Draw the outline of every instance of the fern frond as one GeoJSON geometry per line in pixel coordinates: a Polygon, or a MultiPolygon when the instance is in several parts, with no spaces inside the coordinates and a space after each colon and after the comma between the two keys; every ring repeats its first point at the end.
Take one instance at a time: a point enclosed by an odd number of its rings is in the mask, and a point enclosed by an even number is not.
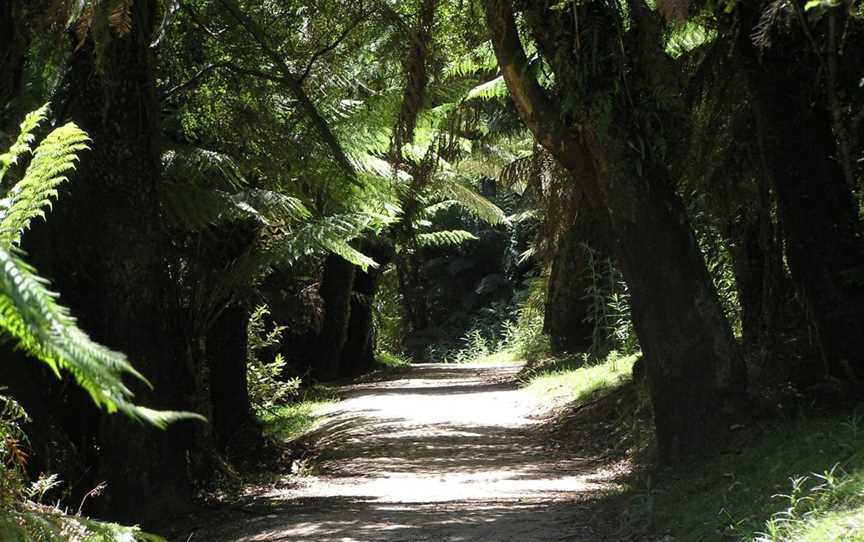
{"type": "Polygon", "coordinates": [[[445,194],[478,219],[491,225],[495,225],[502,224],[507,222],[507,218],[504,212],[493,203],[472,189],[452,179],[443,179],[441,182],[441,192],[445,194]]]}
{"type": "Polygon", "coordinates": [[[457,78],[476,74],[480,72],[488,72],[497,70],[498,66],[492,45],[490,41],[486,41],[469,53],[457,59],[449,66],[445,69],[443,74],[445,78],[457,78]]]}
{"type": "Polygon", "coordinates": [[[257,217],[264,223],[269,225],[300,221],[311,217],[311,213],[299,199],[274,191],[259,189],[251,189],[229,196],[236,208],[257,217]]]}
{"type": "Polygon", "coordinates": [[[20,132],[18,137],[15,142],[6,153],[0,154],[0,182],[2,182],[6,174],[11,167],[16,164],[20,156],[31,151],[31,146],[35,138],[33,132],[43,121],[47,119],[48,103],[38,109],[27,114],[20,125],[20,132]]]}
{"type": "Polygon", "coordinates": [[[228,192],[236,192],[249,185],[236,162],[226,154],[188,145],[177,145],[163,152],[161,159],[163,174],[173,181],[219,189],[228,192]]]}
{"type": "Polygon", "coordinates": [[[57,187],[68,178],[64,174],[73,169],[77,158],[77,153],[88,148],[86,143],[89,139],[85,133],[73,123],[69,123],[52,131],[38,146],[22,180],[13,187],[3,201],[0,211],[0,246],[8,246],[18,243],[21,235],[29,226],[30,221],[37,217],[45,218],[45,208],[51,209],[52,201],[58,197],[57,187]]]}
{"type": "Polygon", "coordinates": [[[368,213],[352,213],[326,217],[307,223],[293,231],[280,249],[289,261],[295,261],[303,256],[330,252],[337,254],[365,271],[370,267],[378,267],[377,262],[351,246],[350,241],[357,238],[367,231],[379,229],[393,221],[390,217],[368,213]]]}
{"type": "Polygon", "coordinates": [[[466,94],[466,100],[472,100],[476,99],[487,100],[501,100],[506,99],[509,95],[509,90],[502,76],[499,76],[492,80],[474,87],[466,94]]]}
{"type": "Polygon", "coordinates": [[[449,247],[458,246],[464,244],[465,242],[478,239],[475,235],[470,232],[462,230],[446,230],[436,232],[417,234],[415,240],[417,245],[424,247],[449,247]]]}
{"type": "Polygon", "coordinates": [[[129,364],[125,356],[94,342],[79,328],[67,309],[57,303],[57,295],[47,289],[47,281],[37,276],[35,270],[14,253],[0,247],[0,326],[18,340],[20,346],[43,361],[59,376],[61,370],[71,373],[81,387],[87,391],[96,405],[110,413],[120,411],[133,418],[162,427],[175,420],[201,417],[194,414],[152,410],[130,403],[133,394],[122,381],[123,375],[130,375],[149,385],[146,379],[129,364]]]}
{"type": "Polygon", "coordinates": [[[439,213],[448,210],[454,206],[459,205],[458,201],[452,199],[448,199],[427,206],[423,209],[421,215],[425,217],[429,218],[433,217],[439,213]]]}

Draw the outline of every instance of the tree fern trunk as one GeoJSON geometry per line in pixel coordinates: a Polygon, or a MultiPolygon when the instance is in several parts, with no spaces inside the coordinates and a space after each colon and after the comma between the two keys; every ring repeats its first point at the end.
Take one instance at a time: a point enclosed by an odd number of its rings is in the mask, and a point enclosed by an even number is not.
{"type": "MultiPolygon", "coordinates": [[[[629,130],[633,129],[625,108],[601,137],[595,130],[601,123],[587,114],[573,120],[581,129],[575,130],[566,119],[582,110],[573,107],[565,113],[561,103],[549,96],[531,75],[517,29],[511,0],[486,0],[486,13],[495,53],[519,113],[538,141],[568,170],[595,206],[608,212],[615,251],[631,293],[632,316],[646,362],[654,412],[659,454],[665,462],[675,462],[686,456],[706,451],[724,438],[732,420],[738,415],[745,395],[745,367],[736,350],[735,344],[681,201],[672,188],[663,165],[645,154],[642,171],[634,172],[634,157],[628,150],[629,130]]],[[[575,93],[580,75],[573,55],[572,14],[556,12],[541,4],[523,2],[523,15],[542,53],[552,64],[557,84],[575,93]]],[[[664,77],[648,77],[641,83],[647,85],[664,77]]],[[[644,94],[651,95],[650,85],[644,94]]]]}
{"type": "MultiPolygon", "coordinates": [[[[113,37],[101,51],[89,38],[72,57],[68,109],[64,115],[78,123],[92,137],[91,151],[82,155],[80,165],[31,251],[38,265],[52,278],[85,328],[100,342],[127,354],[134,365],[154,385],[155,391],[136,385],[136,401],[155,408],[181,409],[186,406],[182,393],[184,376],[176,334],[170,315],[166,315],[168,285],[158,191],[160,184],[158,133],[160,123],[149,42],[157,5],[156,0],[134,2],[131,33],[113,37]]],[[[186,446],[181,425],[161,432],[116,415],[103,417],[99,423],[97,476],[109,484],[105,494],[95,501],[105,516],[120,520],[144,523],[182,511],[189,504],[190,492],[186,472],[186,446]]]]}
{"type": "Polygon", "coordinates": [[[593,284],[585,245],[593,247],[603,246],[599,241],[605,234],[602,230],[604,225],[599,223],[598,212],[589,208],[588,203],[584,201],[578,212],[577,222],[560,239],[553,259],[547,295],[544,319],[544,332],[549,335],[553,351],[560,353],[587,353],[594,347],[602,345],[594,345],[594,323],[590,320],[592,302],[590,290],[593,284]]]}
{"type": "Polygon", "coordinates": [[[247,327],[249,319],[249,311],[241,305],[234,304],[223,311],[210,331],[208,337],[207,358],[211,374],[210,393],[213,412],[212,422],[217,443],[221,449],[228,452],[232,456],[254,449],[261,441],[261,428],[252,411],[249,396],[247,381],[247,327]]]}
{"type": "Polygon", "coordinates": [[[334,253],[326,257],[320,290],[320,294],[324,302],[324,315],[322,329],[317,342],[317,353],[314,371],[317,377],[323,380],[333,379],[340,375],[340,360],[348,335],[348,328],[350,317],[352,290],[355,273],[355,266],[334,253]]]}
{"type": "Polygon", "coordinates": [[[361,245],[360,250],[371,257],[379,264],[379,268],[371,268],[367,271],[357,270],[355,274],[350,310],[350,318],[348,326],[348,333],[341,357],[341,369],[343,375],[360,375],[373,367],[375,351],[374,318],[373,310],[375,297],[385,268],[395,255],[393,247],[378,241],[365,240],[361,245]]]}

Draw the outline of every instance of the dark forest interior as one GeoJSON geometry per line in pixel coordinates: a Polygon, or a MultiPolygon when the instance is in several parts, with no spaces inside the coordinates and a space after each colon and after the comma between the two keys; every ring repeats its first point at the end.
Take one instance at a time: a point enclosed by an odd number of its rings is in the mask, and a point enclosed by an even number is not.
{"type": "Polygon", "coordinates": [[[864,238],[864,3],[851,0],[282,0],[0,0],[0,345],[7,358],[0,373],[0,534],[1,542],[213,540],[641,540],[864,541],[864,238]]]}

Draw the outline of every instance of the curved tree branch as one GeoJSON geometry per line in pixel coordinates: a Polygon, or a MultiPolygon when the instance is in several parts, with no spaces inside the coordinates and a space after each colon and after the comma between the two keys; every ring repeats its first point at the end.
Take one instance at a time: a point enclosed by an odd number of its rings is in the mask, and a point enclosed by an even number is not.
{"type": "Polygon", "coordinates": [[[498,63],[513,100],[523,120],[538,142],[563,166],[573,174],[575,179],[581,183],[589,199],[595,202],[600,201],[595,158],[581,135],[575,134],[571,128],[561,120],[559,113],[561,109],[555,100],[551,98],[530,73],[528,61],[518,34],[511,0],[485,0],[487,22],[498,63]]]}
{"type": "Polygon", "coordinates": [[[264,30],[241,9],[235,0],[221,0],[221,3],[235,20],[250,34],[282,74],[280,81],[294,97],[320,137],[333,154],[334,158],[348,176],[349,180],[354,184],[359,184],[354,166],[347,156],[342,146],[324,118],[303,88],[301,79],[296,76],[276,48],[271,43],[264,30]]]}

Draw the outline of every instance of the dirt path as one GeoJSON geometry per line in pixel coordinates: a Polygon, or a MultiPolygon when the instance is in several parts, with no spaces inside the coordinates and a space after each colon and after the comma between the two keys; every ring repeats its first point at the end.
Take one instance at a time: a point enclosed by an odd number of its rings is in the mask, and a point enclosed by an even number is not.
{"type": "Polygon", "coordinates": [[[611,471],[598,462],[557,452],[539,430],[537,399],[512,385],[517,366],[419,365],[394,380],[345,387],[343,400],[330,409],[314,438],[322,451],[316,474],[302,479],[299,486],[265,491],[255,496],[255,512],[234,512],[203,528],[187,530],[183,540],[224,542],[351,541],[578,541],[601,540],[592,512],[592,501],[614,487],[611,471]]]}

